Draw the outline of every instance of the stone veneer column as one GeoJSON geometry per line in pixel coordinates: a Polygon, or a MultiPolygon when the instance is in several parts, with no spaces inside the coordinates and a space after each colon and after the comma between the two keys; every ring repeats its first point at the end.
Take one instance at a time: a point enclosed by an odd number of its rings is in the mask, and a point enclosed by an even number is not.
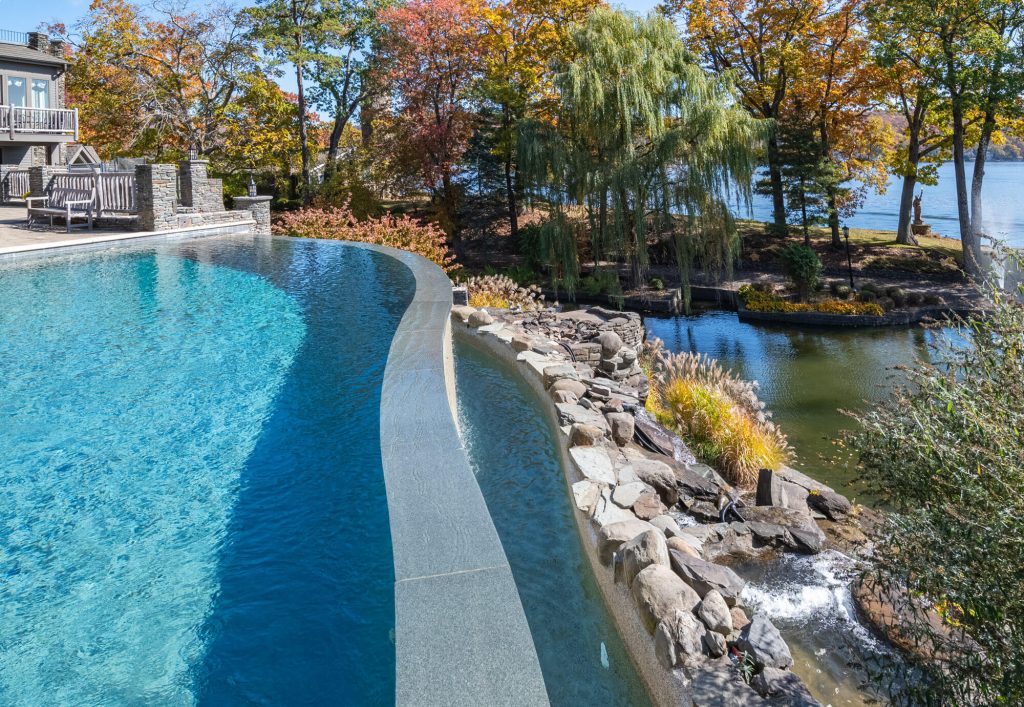
{"type": "Polygon", "coordinates": [[[178,164],[181,176],[181,200],[182,206],[194,208],[198,213],[224,212],[222,180],[208,178],[208,161],[202,160],[190,161],[186,160],[178,164]]]}
{"type": "Polygon", "coordinates": [[[46,190],[53,176],[58,170],[51,166],[32,166],[28,168],[29,176],[30,196],[35,197],[41,197],[46,195],[46,190]]]}
{"type": "Polygon", "coordinates": [[[154,231],[171,229],[176,227],[177,176],[175,166],[171,164],[136,165],[137,200],[139,212],[139,228],[144,231],[154,231]]]}
{"type": "Polygon", "coordinates": [[[255,233],[261,235],[271,235],[271,215],[270,208],[271,196],[257,196],[253,197],[243,196],[233,197],[233,211],[239,212],[244,211],[249,211],[256,222],[255,233]]]}

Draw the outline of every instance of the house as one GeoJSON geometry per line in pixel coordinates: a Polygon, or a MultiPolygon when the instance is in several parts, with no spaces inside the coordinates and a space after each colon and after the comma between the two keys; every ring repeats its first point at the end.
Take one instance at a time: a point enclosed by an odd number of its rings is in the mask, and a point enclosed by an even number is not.
{"type": "Polygon", "coordinates": [[[65,108],[64,76],[68,66],[64,56],[64,44],[38,32],[23,33],[0,29],[0,165],[6,165],[7,169],[46,165],[68,165],[68,144],[76,141],[78,133],[78,111],[65,108]]]}

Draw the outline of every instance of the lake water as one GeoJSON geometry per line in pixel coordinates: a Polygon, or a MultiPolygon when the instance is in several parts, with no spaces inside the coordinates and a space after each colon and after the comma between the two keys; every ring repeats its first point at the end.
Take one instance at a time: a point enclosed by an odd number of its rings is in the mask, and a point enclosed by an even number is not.
{"type": "MultiPolygon", "coordinates": [[[[1024,184],[1024,162],[990,162],[987,166],[983,190],[986,218],[991,235],[1003,240],[1009,245],[1024,247],[1024,204],[1020,198],[1024,184]]],[[[948,161],[939,167],[938,184],[934,186],[918,186],[917,191],[923,190],[922,207],[922,220],[930,224],[936,233],[958,239],[959,233],[953,163],[948,161]]],[[[861,209],[846,222],[850,227],[871,229],[896,230],[902,180],[893,178],[884,194],[869,192],[861,209]]],[[[770,198],[755,197],[751,217],[764,222],[772,219],[770,198]]],[[[966,166],[969,181],[973,163],[968,162],[966,166]]],[[[746,216],[742,209],[736,212],[741,218],[746,216]]]]}

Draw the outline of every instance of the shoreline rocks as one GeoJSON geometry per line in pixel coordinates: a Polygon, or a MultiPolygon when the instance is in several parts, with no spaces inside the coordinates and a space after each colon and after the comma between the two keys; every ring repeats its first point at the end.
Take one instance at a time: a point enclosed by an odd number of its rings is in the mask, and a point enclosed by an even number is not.
{"type": "Polygon", "coordinates": [[[757,494],[731,489],[711,467],[700,463],[679,437],[659,425],[643,407],[650,386],[638,363],[644,332],[638,315],[594,308],[572,312],[543,311],[522,313],[455,307],[451,319],[479,335],[496,338],[550,396],[571,464],[571,491],[576,509],[592,528],[598,559],[630,598],[652,642],[650,654],[670,674],[691,704],[763,704],[763,697],[791,696],[795,704],[816,704],[798,677],[789,671],[793,657],[777,629],[762,613],[748,616],[740,600],[745,581],[716,558],[737,554],[755,555],[767,549],[810,553],[821,552],[827,540],[816,519],[840,523],[854,511],[848,500],[827,487],[787,467],[764,475],[757,494]],[[758,667],[749,685],[744,681],[729,655],[745,652],[758,667]],[[719,521],[724,500],[735,499],[742,520],[719,521]]]}

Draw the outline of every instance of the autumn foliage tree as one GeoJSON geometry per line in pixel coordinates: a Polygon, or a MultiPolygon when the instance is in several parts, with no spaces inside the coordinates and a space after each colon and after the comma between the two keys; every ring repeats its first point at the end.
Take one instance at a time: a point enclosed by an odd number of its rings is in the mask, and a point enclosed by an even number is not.
{"type": "Polygon", "coordinates": [[[442,222],[453,232],[459,195],[456,180],[460,160],[467,148],[474,117],[471,92],[482,66],[483,34],[481,7],[475,0],[413,0],[406,4],[385,10],[379,15],[384,29],[378,61],[385,78],[393,88],[396,99],[391,148],[402,153],[416,167],[420,184],[430,192],[439,209],[442,222]]]}

